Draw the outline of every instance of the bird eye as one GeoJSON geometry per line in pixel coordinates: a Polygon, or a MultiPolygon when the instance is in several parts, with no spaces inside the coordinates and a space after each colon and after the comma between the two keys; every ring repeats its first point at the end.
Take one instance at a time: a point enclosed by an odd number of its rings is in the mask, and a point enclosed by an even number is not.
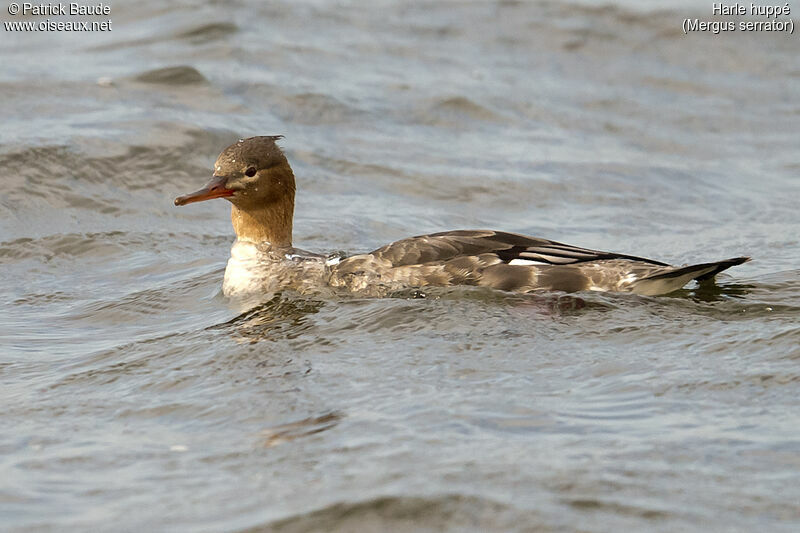
{"type": "Polygon", "coordinates": [[[254,167],[250,167],[245,171],[245,175],[249,177],[251,177],[255,175],[256,173],[256,168],[254,167]]]}

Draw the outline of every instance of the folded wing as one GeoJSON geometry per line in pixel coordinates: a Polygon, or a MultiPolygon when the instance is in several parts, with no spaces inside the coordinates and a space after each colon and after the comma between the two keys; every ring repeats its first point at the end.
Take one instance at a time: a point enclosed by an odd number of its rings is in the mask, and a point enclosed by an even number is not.
{"type": "Polygon", "coordinates": [[[400,240],[373,251],[371,255],[390,262],[394,267],[448,260],[460,256],[471,256],[489,253],[496,255],[499,260],[507,264],[518,265],[568,265],[584,262],[613,259],[625,259],[663,266],[668,264],[648,259],[634,256],[588,249],[569,245],[545,239],[530,237],[518,234],[486,230],[460,230],[423,235],[400,240]]]}
{"type": "Polygon", "coordinates": [[[577,247],[549,240],[490,230],[460,230],[417,236],[394,242],[369,253],[349,257],[331,268],[330,284],[345,287],[353,291],[380,294],[411,287],[467,285],[480,285],[508,291],[528,292],[536,290],[556,290],[570,292],[586,290],[631,292],[650,295],[662,294],[679,289],[692,279],[706,279],[729,267],[747,260],[739,258],[687,267],[677,267],[647,258],[577,247]]]}

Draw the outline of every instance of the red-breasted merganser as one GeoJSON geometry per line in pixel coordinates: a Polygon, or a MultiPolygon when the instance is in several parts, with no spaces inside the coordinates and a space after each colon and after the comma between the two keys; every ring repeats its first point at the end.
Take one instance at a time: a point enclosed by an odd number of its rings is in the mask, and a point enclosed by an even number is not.
{"type": "Polygon", "coordinates": [[[691,280],[703,281],[730,267],[749,261],[748,256],[686,266],[674,266],[650,259],[577,247],[539,238],[490,230],[458,230],[411,237],[389,244],[369,253],[343,258],[310,253],[291,247],[295,189],[295,180],[291,167],[276,141],[283,136],[259,136],[241,140],[225,149],[216,161],[212,180],[201,190],[174,199],[177,206],[217,198],[225,198],[232,203],[231,218],[237,237],[224,275],[223,294],[232,296],[290,288],[303,292],[311,292],[322,286],[343,287],[360,294],[380,296],[403,289],[437,286],[473,285],[520,292],[544,290],[573,292],[586,290],[626,292],[645,295],[660,295],[680,289],[691,280]]]}

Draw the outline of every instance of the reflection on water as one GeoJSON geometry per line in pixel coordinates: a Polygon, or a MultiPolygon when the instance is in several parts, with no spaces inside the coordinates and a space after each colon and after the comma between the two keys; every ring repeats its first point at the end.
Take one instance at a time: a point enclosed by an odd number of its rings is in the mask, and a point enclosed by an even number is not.
{"type": "MultiPolygon", "coordinates": [[[[306,298],[296,294],[288,294],[278,293],[266,302],[258,304],[232,319],[211,328],[216,329],[233,330],[237,339],[253,342],[296,337],[308,329],[310,325],[306,318],[309,314],[317,313],[324,304],[323,302],[306,298]]],[[[231,302],[237,307],[250,307],[257,299],[231,302]]]]}
{"type": "Polygon", "coordinates": [[[751,290],[757,287],[751,284],[727,283],[716,283],[713,279],[702,283],[698,283],[692,288],[684,288],[667,295],[670,297],[691,298],[699,302],[708,302],[721,301],[730,298],[744,298],[751,290]]]}
{"type": "Polygon", "coordinates": [[[264,447],[270,447],[275,446],[292,441],[292,440],[316,434],[332,428],[337,425],[344,415],[335,412],[331,412],[318,416],[308,418],[271,427],[262,431],[260,435],[263,439],[264,447]]]}

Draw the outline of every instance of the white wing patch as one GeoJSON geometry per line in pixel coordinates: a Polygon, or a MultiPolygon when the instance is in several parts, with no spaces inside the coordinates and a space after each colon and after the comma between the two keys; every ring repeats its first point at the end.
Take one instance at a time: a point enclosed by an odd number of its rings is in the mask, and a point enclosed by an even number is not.
{"type": "Polygon", "coordinates": [[[548,265],[549,263],[525,259],[516,258],[511,260],[508,264],[511,265],[531,266],[534,265],[548,265]]]}

